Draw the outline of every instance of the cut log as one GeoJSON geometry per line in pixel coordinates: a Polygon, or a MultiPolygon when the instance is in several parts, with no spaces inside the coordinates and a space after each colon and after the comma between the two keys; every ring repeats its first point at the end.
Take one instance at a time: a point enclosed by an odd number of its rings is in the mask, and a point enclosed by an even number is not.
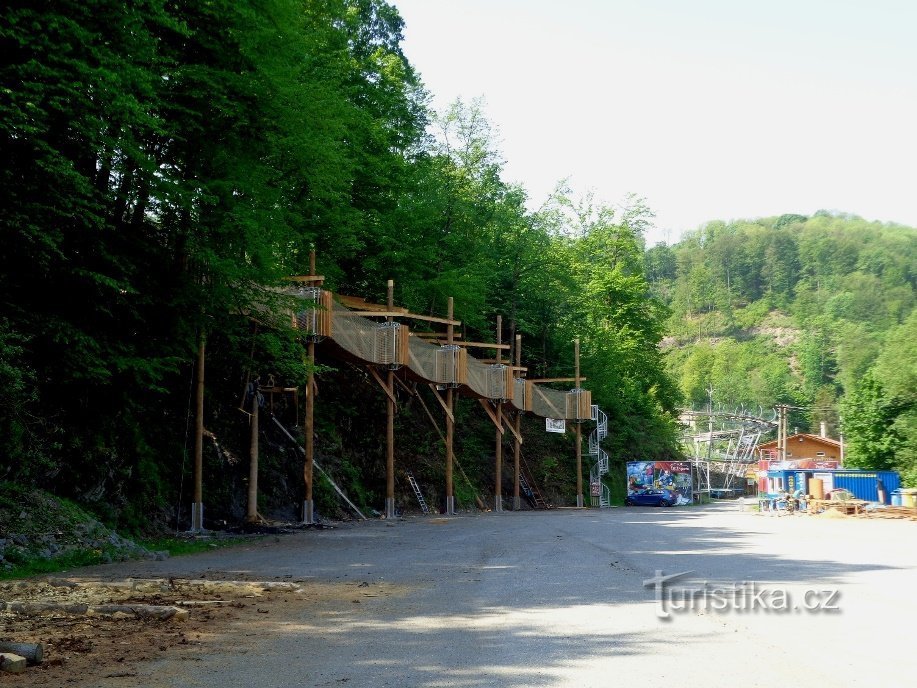
{"type": "Polygon", "coordinates": [[[0,652],[5,653],[11,653],[25,657],[30,665],[42,664],[44,647],[42,643],[21,643],[0,641],[0,652]]]}
{"type": "Polygon", "coordinates": [[[186,621],[189,615],[188,610],[170,606],[138,605],[123,605],[112,604],[108,605],[91,605],[86,615],[119,618],[132,617],[144,619],[151,619],[181,621],[186,621]]]}
{"type": "Polygon", "coordinates": [[[25,670],[27,663],[25,657],[12,653],[0,652],[0,670],[12,673],[19,673],[25,670]]]}
{"type": "Polygon", "coordinates": [[[39,603],[14,601],[12,602],[0,602],[0,610],[4,609],[9,612],[30,616],[34,615],[55,614],[83,615],[117,619],[130,618],[184,621],[188,619],[189,613],[187,609],[182,609],[172,606],[161,606],[140,604],[132,605],[107,604],[101,605],[91,605],[76,603],[39,603]]]}

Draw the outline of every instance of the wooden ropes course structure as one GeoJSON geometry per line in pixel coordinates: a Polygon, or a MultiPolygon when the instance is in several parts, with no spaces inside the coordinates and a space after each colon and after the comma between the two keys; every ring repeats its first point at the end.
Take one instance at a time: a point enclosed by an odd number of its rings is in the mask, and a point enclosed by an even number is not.
{"type": "MultiPolygon", "coordinates": [[[[279,290],[296,304],[288,314],[289,322],[307,344],[310,373],[305,388],[304,438],[305,442],[303,524],[314,524],[313,477],[314,468],[315,350],[320,342],[325,354],[366,368],[385,395],[387,407],[387,436],[385,517],[395,517],[394,418],[398,403],[396,384],[415,395],[419,385],[430,388],[444,415],[445,473],[446,514],[456,513],[453,487],[455,408],[456,395],[477,400],[495,425],[496,443],[493,511],[502,511],[502,438],[508,433],[515,440],[513,509],[520,509],[520,452],[523,440],[519,421],[523,413],[574,422],[576,433],[577,479],[577,506],[583,506],[581,439],[580,423],[595,419],[590,392],[582,388],[579,372],[579,341],[575,341],[576,377],[526,380],[526,368],[521,366],[521,335],[517,335],[513,345],[502,343],[502,321],[498,315],[496,343],[462,341],[454,329],[462,324],[453,317],[453,298],[449,297],[446,318],[416,314],[394,305],[394,284],[390,279],[386,305],[372,304],[361,298],[335,294],[323,287],[324,278],[316,274],[314,250],[310,257],[310,274],[288,278],[291,285],[279,290]],[[402,321],[421,321],[445,327],[445,332],[414,332],[402,321]],[[471,347],[496,351],[495,359],[481,360],[468,354],[471,347]],[[574,382],[570,391],[557,390],[539,383],[574,382]],[[505,364],[502,353],[509,351],[505,364]]],[[[202,336],[198,355],[194,492],[191,531],[203,530],[201,459],[203,429],[204,341],[202,336]]],[[[249,486],[249,520],[257,519],[257,412],[252,414],[252,465],[249,486]]],[[[439,427],[428,409],[429,418],[439,427]]]]}

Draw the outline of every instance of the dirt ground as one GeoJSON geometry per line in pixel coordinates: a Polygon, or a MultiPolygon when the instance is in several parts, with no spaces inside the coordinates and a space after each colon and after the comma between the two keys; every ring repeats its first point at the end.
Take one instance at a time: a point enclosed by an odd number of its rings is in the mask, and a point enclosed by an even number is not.
{"type": "Polygon", "coordinates": [[[211,572],[211,579],[130,579],[103,581],[76,577],[52,578],[0,583],[0,601],[51,604],[57,607],[70,606],[72,610],[50,609],[37,613],[0,612],[0,638],[9,642],[44,643],[44,662],[19,674],[2,674],[3,686],[61,686],[94,678],[136,677],[138,663],[165,658],[198,662],[224,635],[242,628],[254,634],[263,621],[277,622],[280,617],[291,617],[319,601],[360,603],[364,598],[390,596],[396,592],[395,586],[381,582],[326,583],[293,581],[289,577],[268,581],[214,580],[211,572]],[[172,606],[189,611],[187,618],[153,619],[125,613],[103,616],[81,613],[81,605],[108,605],[112,604],[133,606],[140,612],[148,605],[172,606]]]}

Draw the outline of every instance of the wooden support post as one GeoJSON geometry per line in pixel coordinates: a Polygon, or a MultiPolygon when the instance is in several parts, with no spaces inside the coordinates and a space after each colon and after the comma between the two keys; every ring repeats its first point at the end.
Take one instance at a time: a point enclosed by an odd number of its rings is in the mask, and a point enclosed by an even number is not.
{"type": "MultiPolygon", "coordinates": [[[[387,426],[386,436],[387,442],[386,465],[386,496],[384,510],[386,519],[395,517],[395,501],[394,494],[395,486],[394,463],[394,417],[395,413],[394,388],[394,371],[390,369],[387,375],[387,426]]],[[[394,307],[394,280],[387,280],[387,305],[390,312],[394,307]]],[[[387,317],[387,322],[392,322],[392,317],[387,317]]]]}
{"type": "Polygon", "coordinates": [[[246,521],[253,524],[259,520],[258,511],[258,473],[259,451],[258,443],[259,423],[259,383],[257,378],[252,384],[250,390],[252,394],[250,424],[250,464],[246,521]]]}
{"type": "MultiPolygon", "coordinates": [[[[455,511],[453,485],[453,464],[454,460],[453,451],[454,425],[454,391],[451,386],[447,389],[446,400],[446,436],[445,440],[446,460],[446,500],[445,511],[447,515],[453,515],[455,511]]],[[[452,325],[454,304],[453,297],[449,297],[447,316],[449,323],[447,327],[447,343],[452,346],[454,342],[454,326],[452,325]]]]}
{"type": "Polygon", "coordinates": [[[199,344],[196,368],[196,396],[194,462],[194,490],[191,517],[191,532],[198,533],[204,531],[203,516],[202,487],[204,420],[205,361],[206,336],[202,331],[199,338],[199,344]]]}
{"type": "Polygon", "coordinates": [[[303,524],[314,524],[313,477],[314,451],[314,411],[315,389],[314,381],[315,343],[310,341],[308,345],[308,360],[310,368],[306,388],[306,403],[304,424],[305,456],[304,474],[305,492],[305,497],[303,505],[303,524]]]}
{"type": "MultiPolygon", "coordinates": [[[[583,488],[582,459],[582,451],[581,424],[578,418],[575,421],[576,462],[576,472],[577,490],[576,503],[577,507],[584,507],[583,488]]],[[[580,343],[578,337],[574,342],[575,366],[575,387],[578,391],[580,387],[580,343]]],[[[576,414],[578,417],[578,402],[576,414]]]]}
{"type": "MultiPolygon", "coordinates": [[[[503,512],[502,495],[502,442],[503,438],[502,417],[502,401],[497,400],[496,405],[496,421],[497,427],[495,443],[495,480],[494,503],[494,512],[503,512]]],[[[498,348],[502,345],[502,316],[496,315],[496,342],[498,346],[496,350],[496,362],[498,365],[502,364],[502,349],[498,348]]]]}
{"type": "MultiPolygon", "coordinates": [[[[513,503],[513,510],[517,511],[521,509],[520,480],[521,443],[522,441],[521,434],[521,420],[522,410],[517,410],[514,420],[515,426],[514,459],[514,480],[513,503]]],[[[515,337],[515,347],[514,351],[516,368],[521,367],[521,342],[522,336],[518,334],[515,337]]]]}

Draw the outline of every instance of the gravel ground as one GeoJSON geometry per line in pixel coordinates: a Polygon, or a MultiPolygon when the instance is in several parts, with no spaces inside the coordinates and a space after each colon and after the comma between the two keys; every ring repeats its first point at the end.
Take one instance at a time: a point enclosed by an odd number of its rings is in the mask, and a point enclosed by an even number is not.
{"type": "Polygon", "coordinates": [[[321,586],[341,585],[346,594],[320,596],[307,602],[283,605],[258,618],[245,617],[227,623],[190,662],[178,652],[138,664],[130,677],[72,679],[69,685],[202,687],[385,686],[401,687],[530,686],[767,686],[826,682],[846,686],[898,686],[917,677],[917,656],[910,633],[917,621],[915,522],[802,516],[774,517],[739,511],[734,502],[679,509],[562,510],[379,521],[303,533],[248,546],[169,560],[115,564],[79,572],[83,578],[165,577],[297,580],[321,586]],[[726,601],[726,610],[705,609],[695,592],[695,610],[669,610],[669,619],[660,618],[653,590],[643,585],[657,573],[693,572],[677,584],[696,590],[707,589],[707,602],[717,604],[712,588],[726,601]],[[753,609],[731,590],[746,581],[744,590],[759,594],[753,609]],[[801,608],[804,602],[837,608],[812,611],[801,608]]]}

